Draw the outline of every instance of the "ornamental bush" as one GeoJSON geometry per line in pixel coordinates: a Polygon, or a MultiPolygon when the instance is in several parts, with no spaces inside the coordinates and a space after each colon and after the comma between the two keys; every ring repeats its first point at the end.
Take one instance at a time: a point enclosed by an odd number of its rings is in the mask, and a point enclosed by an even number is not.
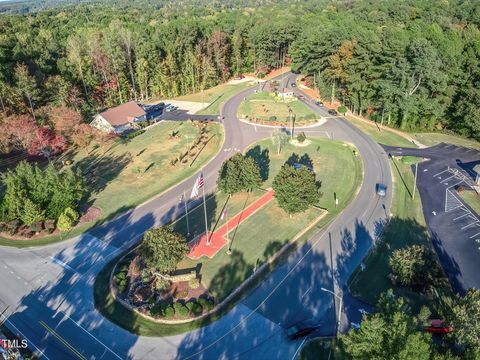
{"type": "Polygon", "coordinates": [[[66,208],[62,214],[60,216],[57,223],[57,228],[61,231],[68,231],[74,226],[77,221],[79,217],[79,215],[74,209],[70,208],[66,208]]]}
{"type": "Polygon", "coordinates": [[[181,317],[188,317],[189,315],[189,310],[186,306],[179,302],[175,302],[174,305],[175,313],[181,317]]]}
{"type": "Polygon", "coordinates": [[[163,316],[167,319],[172,319],[175,315],[175,309],[171,306],[167,306],[164,311],[163,314],[163,316]]]}
{"type": "Polygon", "coordinates": [[[297,135],[297,140],[299,143],[303,143],[306,139],[306,136],[304,132],[302,132],[297,135]]]}

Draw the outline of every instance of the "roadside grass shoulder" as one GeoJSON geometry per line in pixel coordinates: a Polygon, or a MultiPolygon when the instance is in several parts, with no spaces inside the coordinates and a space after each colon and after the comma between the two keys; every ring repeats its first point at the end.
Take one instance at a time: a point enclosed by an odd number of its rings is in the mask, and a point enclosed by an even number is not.
{"type": "MultiPolygon", "coordinates": [[[[407,288],[393,286],[388,276],[390,272],[389,259],[394,250],[413,245],[425,245],[435,253],[426,229],[420,196],[417,188],[414,201],[412,197],[414,176],[411,167],[414,158],[408,158],[405,164],[400,158],[390,160],[393,177],[393,196],[391,209],[392,217],[383,234],[374,247],[364,260],[365,270],[357,268],[349,279],[348,286],[353,295],[371,304],[376,304],[380,294],[393,287],[395,293],[404,297],[413,311],[417,311],[424,305],[432,307],[432,299],[430,295],[418,293],[407,288]]],[[[448,293],[450,289],[446,280],[442,278],[438,282],[437,290],[441,293],[448,293]]]]}
{"type": "Polygon", "coordinates": [[[462,146],[479,150],[480,148],[480,142],[453,134],[435,133],[413,133],[411,136],[423,144],[427,146],[434,146],[441,143],[448,143],[459,146],[462,146]]]}
{"type": "Polygon", "coordinates": [[[407,139],[393,132],[379,127],[372,123],[372,124],[353,118],[348,118],[349,121],[366,133],[379,143],[390,146],[394,146],[416,148],[417,146],[413,143],[407,139]]]}

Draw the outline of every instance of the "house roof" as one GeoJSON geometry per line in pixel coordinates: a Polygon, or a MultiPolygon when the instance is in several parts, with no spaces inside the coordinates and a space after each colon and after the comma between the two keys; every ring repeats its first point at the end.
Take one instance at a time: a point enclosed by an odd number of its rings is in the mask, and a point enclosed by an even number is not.
{"type": "Polygon", "coordinates": [[[120,126],[132,122],[135,118],[146,115],[146,113],[135,101],[131,101],[126,103],[110,109],[99,114],[102,117],[109,123],[113,126],[120,126]]]}

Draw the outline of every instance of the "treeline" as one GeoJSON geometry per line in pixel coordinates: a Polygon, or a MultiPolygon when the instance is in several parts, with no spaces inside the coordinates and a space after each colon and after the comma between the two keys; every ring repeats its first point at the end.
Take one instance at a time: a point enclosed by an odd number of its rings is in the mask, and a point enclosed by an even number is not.
{"type": "Polygon", "coordinates": [[[398,1],[349,0],[343,1],[312,0],[288,2],[232,0],[225,2],[201,0],[156,3],[146,0],[138,3],[111,1],[66,6],[24,15],[0,16],[0,108],[4,117],[13,114],[29,114],[37,123],[48,122],[46,106],[67,106],[80,111],[86,119],[99,110],[133,99],[140,101],[160,97],[172,97],[210,87],[224,81],[238,73],[253,72],[260,74],[283,65],[291,58],[293,68],[307,74],[312,86],[318,86],[324,98],[337,98],[353,111],[390,125],[412,130],[449,129],[474,138],[480,138],[479,102],[480,54],[480,3],[473,1],[410,0],[398,1]]]}
{"type": "Polygon", "coordinates": [[[95,7],[95,12],[86,6],[80,5],[74,8],[70,7],[68,13],[58,10],[45,11],[26,16],[0,16],[0,85],[0,104],[4,114],[23,113],[42,118],[41,108],[48,105],[60,106],[65,105],[81,110],[85,116],[99,110],[132,99],[141,101],[154,97],[172,97],[210,87],[225,81],[237,73],[248,71],[264,72],[272,68],[282,66],[285,62],[289,46],[300,31],[286,9],[279,9],[279,14],[285,14],[277,20],[270,18],[268,9],[233,11],[221,13],[205,9],[195,9],[188,13],[164,18],[162,9],[143,12],[136,8],[95,7]]]}

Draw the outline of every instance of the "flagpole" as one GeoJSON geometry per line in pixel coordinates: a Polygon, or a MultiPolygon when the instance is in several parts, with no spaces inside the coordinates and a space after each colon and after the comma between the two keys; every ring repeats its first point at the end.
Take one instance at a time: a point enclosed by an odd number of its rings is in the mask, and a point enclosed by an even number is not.
{"type": "Polygon", "coordinates": [[[186,196],[185,191],[183,192],[184,204],[186,214],[187,232],[187,237],[191,236],[190,235],[189,219],[188,216],[188,208],[186,196]]]}
{"type": "Polygon", "coordinates": [[[210,244],[210,240],[208,235],[207,215],[207,211],[206,207],[205,194],[204,190],[205,186],[205,180],[204,183],[202,187],[203,202],[204,206],[205,225],[205,229],[207,238],[207,240],[206,244],[208,245],[210,244]]]}
{"type": "Polygon", "coordinates": [[[230,255],[232,251],[231,250],[231,246],[229,239],[229,226],[228,217],[228,213],[225,209],[226,213],[226,229],[227,227],[226,237],[228,245],[227,255],[230,255]]]}

